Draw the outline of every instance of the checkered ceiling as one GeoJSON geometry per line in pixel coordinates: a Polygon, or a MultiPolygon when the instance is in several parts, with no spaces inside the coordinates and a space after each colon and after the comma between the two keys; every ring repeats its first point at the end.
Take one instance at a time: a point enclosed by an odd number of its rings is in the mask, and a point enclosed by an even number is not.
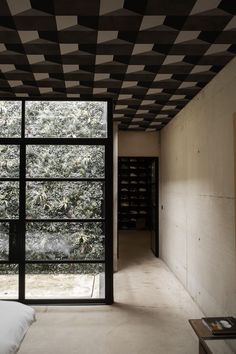
{"type": "Polygon", "coordinates": [[[230,0],[16,0],[0,0],[0,97],[59,97],[91,98],[112,98],[114,102],[114,120],[118,120],[120,129],[144,130],[148,131],[161,129],[236,55],[236,0],[230,0]]]}

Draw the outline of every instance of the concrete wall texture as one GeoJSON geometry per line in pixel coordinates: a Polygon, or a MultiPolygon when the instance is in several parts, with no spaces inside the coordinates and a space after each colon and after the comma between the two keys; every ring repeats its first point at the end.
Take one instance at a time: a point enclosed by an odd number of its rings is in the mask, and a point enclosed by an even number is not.
{"type": "Polygon", "coordinates": [[[234,59],[161,131],[161,146],[160,169],[161,174],[160,187],[160,204],[163,208],[160,212],[160,241],[161,257],[182,283],[206,315],[236,315],[236,268],[234,198],[234,144],[233,115],[236,110],[236,59],[234,59]]]}
{"type": "Polygon", "coordinates": [[[118,152],[119,156],[159,156],[160,151],[159,138],[159,132],[153,132],[123,131],[119,131],[118,146],[118,152]]]}

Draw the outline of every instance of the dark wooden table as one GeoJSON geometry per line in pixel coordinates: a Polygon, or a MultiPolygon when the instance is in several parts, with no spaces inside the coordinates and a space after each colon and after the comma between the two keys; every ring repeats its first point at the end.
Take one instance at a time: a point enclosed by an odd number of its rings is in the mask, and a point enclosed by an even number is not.
{"type": "Polygon", "coordinates": [[[214,354],[209,348],[205,342],[205,340],[219,340],[236,339],[236,335],[213,335],[209,329],[203,324],[201,319],[190,319],[189,322],[197,336],[199,340],[199,354],[214,354]]]}

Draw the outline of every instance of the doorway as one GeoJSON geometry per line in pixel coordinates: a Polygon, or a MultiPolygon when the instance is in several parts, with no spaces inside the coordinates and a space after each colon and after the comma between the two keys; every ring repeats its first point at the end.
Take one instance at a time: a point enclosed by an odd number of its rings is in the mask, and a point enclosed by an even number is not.
{"type": "Polygon", "coordinates": [[[159,232],[158,185],[158,175],[159,171],[158,164],[158,158],[154,157],[136,157],[119,157],[118,162],[118,226],[119,230],[127,231],[131,230],[148,231],[150,232],[151,242],[150,247],[154,255],[158,258],[159,252],[159,232]]]}
{"type": "Polygon", "coordinates": [[[1,151],[0,166],[0,189],[1,193],[0,210],[0,299],[19,300],[26,303],[104,303],[111,304],[113,299],[112,234],[112,136],[111,117],[111,102],[103,101],[20,100],[16,101],[0,101],[0,118],[1,128],[0,147],[1,151]]]}

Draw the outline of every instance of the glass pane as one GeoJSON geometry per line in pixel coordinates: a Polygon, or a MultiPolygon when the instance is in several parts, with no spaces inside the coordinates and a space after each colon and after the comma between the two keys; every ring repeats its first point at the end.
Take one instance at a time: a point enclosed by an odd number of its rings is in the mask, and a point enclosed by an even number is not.
{"type": "Polygon", "coordinates": [[[9,178],[19,177],[19,146],[9,145],[0,145],[0,177],[9,178]]]}
{"type": "Polygon", "coordinates": [[[12,264],[0,264],[0,299],[17,299],[18,297],[18,265],[12,264]]]}
{"type": "Polygon", "coordinates": [[[9,259],[9,224],[7,223],[2,223],[4,222],[0,223],[0,261],[5,261],[9,259]]]}
{"type": "Polygon", "coordinates": [[[81,178],[104,177],[104,158],[105,151],[104,146],[76,146],[66,145],[62,146],[58,145],[50,145],[44,146],[32,145],[27,147],[27,177],[50,177],[81,178]]]}
{"type": "Polygon", "coordinates": [[[21,135],[21,121],[22,107],[22,103],[19,101],[0,101],[0,137],[20,137],[21,135]]]}
{"type": "Polygon", "coordinates": [[[27,182],[26,199],[27,218],[102,218],[102,209],[104,196],[103,195],[103,183],[99,182],[54,182],[49,181],[45,182],[27,182]]]}
{"type": "Polygon", "coordinates": [[[68,299],[91,298],[104,298],[104,278],[104,264],[89,264],[26,264],[26,299],[68,299]]]}
{"type": "Polygon", "coordinates": [[[26,259],[31,260],[104,260],[105,256],[105,252],[104,247],[105,239],[103,223],[83,223],[49,222],[45,223],[41,222],[33,222],[27,223],[26,232],[26,259]]]}
{"type": "Polygon", "coordinates": [[[85,102],[81,101],[26,101],[26,137],[59,137],[80,138],[84,137],[89,138],[103,138],[107,136],[107,102],[89,101],[85,102]]]}
{"type": "Polygon", "coordinates": [[[19,183],[17,182],[10,182],[6,181],[8,182],[0,182],[0,218],[5,219],[9,219],[7,218],[13,219],[18,218],[19,204],[19,183]]]}

